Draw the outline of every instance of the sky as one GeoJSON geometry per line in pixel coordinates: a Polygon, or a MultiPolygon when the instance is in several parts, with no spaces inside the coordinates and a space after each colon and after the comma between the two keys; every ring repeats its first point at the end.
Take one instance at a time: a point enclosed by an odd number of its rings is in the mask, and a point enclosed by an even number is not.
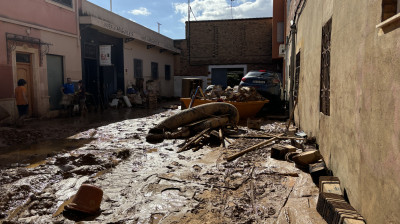
{"type": "MultiPolygon", "coordinates": [[[[188,0],[112,0],[112,11],[117,14],[133,21],[154,31],[158,32],[158,27],[160,27],[160,33],[172,39],[185,39],[185,23],[188,17],[188,0]]],[[[190,0],[190,5],[192,12],[190,16],[190,21],[229,19],[255,18],[262,17],[272,17],[272,0],[190,0]]],[[[110,11],[110,0],[87,0],[93,3],[110,11]]]]}

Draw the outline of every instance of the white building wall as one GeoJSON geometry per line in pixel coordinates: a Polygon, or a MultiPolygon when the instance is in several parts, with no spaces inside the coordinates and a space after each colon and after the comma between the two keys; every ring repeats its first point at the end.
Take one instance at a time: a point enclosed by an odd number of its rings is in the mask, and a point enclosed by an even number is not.
{"type": "Polygon", "coordinates": [[[125,90],[129,86],[136,83],[134,76],[134,59],[141,59],[143,64],[143,68],[144,88],[146,88],[145,85],[146,81],[151,80],[151,62],[155,62],[158,63],[158,69],[159,73],[158,80],[160,95],[164,97],[172,97],[174,94],[174,57],[172,53],[167,51],[160,53],[160,48],[155,47],[148,49],[145,43],[135,40],[124,44],[124,66],[125,90]],[[171,71],[171,76],[170,80],[165,80],[165,65],[170,65],[171,71]]]}

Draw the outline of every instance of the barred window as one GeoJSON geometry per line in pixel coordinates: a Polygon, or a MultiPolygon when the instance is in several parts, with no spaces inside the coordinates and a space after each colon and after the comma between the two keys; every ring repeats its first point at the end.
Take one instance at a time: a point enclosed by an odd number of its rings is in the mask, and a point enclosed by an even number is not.
{"type": "Polygon", "coordinates": [[[151,76],[153,80],[157,80],[159,75],[158,72],[158,63],[154,62],[151,62],[151,76]]]}
{"type": "Polygon", "coordinates": [[[400,0],[382,0],[382,21],[384,21],[400,12],[400,0]]]}
{"type": "Polygon", "coordinates": [[[134,78],[143,78],[143,64],[141,59],[134,59],[134,78]]]}
{"type": "Polygon", "coordinates": [[[323,26],[322,30],[322,34],[321,57],[321,62],[320,85],[320,111],[324,114],[329,116],[330,114],[330,57],[331,41],[332,19],[332,18],[323,26]]]}
{"type": "Polygon", "coordinates": [[[72,8],[73,6],[72,0],[52,0],[52,1],[68,7],[72,8]]]}
{"type": "Polygon", "coordinates": [[[298,100],[299,88],[299,83],[300,67],[300,53],[299,51],[296,55],[296,60],[295,77],[295,81],[294,96],[294,100],[296,101],[298,100]]]}
{"type": "Polygon", "coordinates": [[[165,65],[165,80],[170,80],[171,78],[171,69],[170,65],[165,65]]]}

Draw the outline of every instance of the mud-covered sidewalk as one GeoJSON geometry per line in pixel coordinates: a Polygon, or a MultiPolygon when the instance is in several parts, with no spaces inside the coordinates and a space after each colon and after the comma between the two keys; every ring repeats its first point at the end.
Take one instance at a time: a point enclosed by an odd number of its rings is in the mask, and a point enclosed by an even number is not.
{"type": "MultiPolygon", "coordinates": [[[[225,157],[262,141],[262,139],[229,139],[230,143],[225,148],[207,146],[197,151],[176,152],[185,140],[167,140],[159,144],[150,144],[146,142],[145,137],[149,129],[165,118],[179,111],[177,110],[159,110],[154,114],[147,116],[146,111],[134,118],[126,116],[126,120],[111,122],[100,122],[88,128],[80,124],[75,131],[59,133],[63,140],[46,140],[35,145],[39,148],[43,143],[47,149],[35,155],[36,160],[44,155],[44,159],[32,164],[8,161],[9,166],[3,166],[0,171],[0,220],[4,223],[73,223],[77,221],[85,221],[95,223],[325,223],[316,210],[318,191],[309,174],[300,170],[291,163],[270,158],[270,147],[264,147],[246,154],[231,162],[226,162],[225,157]],[[72,212],[63,212],[63,208],[83,183],[92,184],[102,189],[104,193],[100,213],[94,217],[72,212]]],[[[249,130],[243,126],[239,126],[242,132],[249,134],[282,133],[285,124],[277,122],[266,122],[260,131],[249,130]]],[[[29,161],[33,155],[24,155],[23,149],[19,149],[14,152],[2,152],[2,161],[20,156],[20,160],[29,161]]]]}

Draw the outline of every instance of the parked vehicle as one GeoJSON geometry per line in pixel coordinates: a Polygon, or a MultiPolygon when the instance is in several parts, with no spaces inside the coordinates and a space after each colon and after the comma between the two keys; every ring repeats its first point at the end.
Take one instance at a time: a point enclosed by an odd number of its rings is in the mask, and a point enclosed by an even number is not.
{"type": "Polygon", "coordinates": [[[249,86],[253,87],[262,95],[268,99],[272,101],[278,101],[280,100],[281,92],[281,81],[278,73],[271,72],[263,70],[258,70],[260,71],[249,71],[242,79],[239,85],[242,86],[249,86]]]}

